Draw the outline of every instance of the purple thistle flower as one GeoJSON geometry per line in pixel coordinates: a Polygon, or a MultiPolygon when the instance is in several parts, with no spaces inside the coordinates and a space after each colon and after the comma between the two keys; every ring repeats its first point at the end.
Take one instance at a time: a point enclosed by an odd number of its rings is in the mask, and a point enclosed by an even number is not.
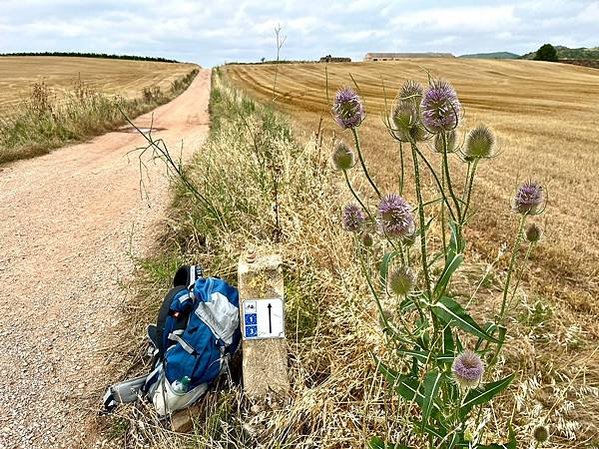
{"type": "Polygon", "coordinates": [[[343,211],[343,216],[342,220],[344,229],[350,232],[358,232],[364,224],[365,220],[365,216],[360,206],[354,203],[349,203],[351,204],[346,205],[343,211]]]}
{"type": "Polygon", "coordinates": [[[352,129],[357,127],[361,124],[365,117],[365,113],[362,101],[357,93],[352,88],[345,87],[337,91],[332,109],[332,113],[338,125],[344,129],[352,129]]]}
{"type": "Polygon", "coordinates": [[[404,198],[396,194],[389,194],[383,197],[379,205],[379,221],[381,229],[385,234],[394,237],[404,238],[411,235],[415,229],[415,224],[411,206],[407,202],[404,198]]]}
{"type": "Polygon", "coordinates": [[[513,201],[513,208],[515,212],[522,214],[536,215],[542,212],[542,208],[544,201],[544,192],[542,186],[536,182],[529,180],[522,184],[518,189],[513,201]]]}
{"type": "Polygon", "coordinates": [[[452,370],[455,379],[460,386],[469,388],[476,387],[480,382],[484,373],[484,366],[480,356],[471,351],[464,351],[455,358],[453,363],[452,370]]]}
{"type": "Polygon", "coordinates": [[[425,126],[429,131],[437,133],[444,131],[451,131],[457,126],[461,109],[461,105],[459,101],[455,90],[449,83],[443,80],[434,80],[424,95],[421,105],[422,121],[425,126]]]}

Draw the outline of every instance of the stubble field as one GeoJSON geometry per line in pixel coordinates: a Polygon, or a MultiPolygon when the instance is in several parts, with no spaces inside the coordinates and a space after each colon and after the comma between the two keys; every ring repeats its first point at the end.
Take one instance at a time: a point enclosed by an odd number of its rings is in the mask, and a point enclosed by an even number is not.
{"type": "MultiPolygon", "coordinates": [[[[544,230],[543,240],[534,252],[515,306],[510,312],[508,363],[517,366],[523,379],[537,377],[542,385],[539,401],[552,410],[552,397],[558,395],[578,404],[575,411],[559,410],[560,433],[568,439],[568,425],[578,434],[576,447],[585,447],[596,438],[599,413],[599,357],[597,353],[599,338],[599,216],[595,206],[599,198],[599,184],[596,180],[599,161],[599,70],[531,61],[435,60],[418,59],[394,62],[335,64],[320,64],[228,66],[225,71],[227,78],[258,100],[272,104],[291,115],[297,131],[306,137],[319,130],[326,142],[339,136],[352,143],[351,133],[344,134],[334,123],[329,112],[336,88],[356,85],[365,102],[367,118],[359,129],[367,162],[378,182],[389,192],[398,191],[399,155],[397,143],[390,138],[382,119],[386,106],[390,107],[398,89],[407,78],[426,83],[428,74],[449,80],[455,87],[466,112],[458,129],[462,138],[469,129],[482,122],[495,130],[499,143],[499,156],[481,164],[475,194],[477,213],[468,229],[469,259],[478,261],[469,268],[475,275],[489,269],[489,289],[480,307],[491,314],[500,295],[497,286],[504,275],[508,260],[501,248],[511,244],[518,220],[511,211],[510,202],[518,183],[531,178],[541,182],[548,194],[548,205],[544,215],[534,219],[544,230]]],[[[414,194],[408,175],[406,197],[414,203],[414,194]]],[[[462,162],[454,160],[455,169],[466,171],[462,162]]]]}
{"type": "Polygon", "coordinates": [[[43,81],[58,94],[63,90],[70,90],[79,78],[96,91],[109,94],[118,94],[127,98],[138,97],[144,87],[158,86],[164,91],[170,88],[171,82],[191,71],[196,65],[183,63],[179,64],[170,63],[93,58],[28,56],[24,57],[0,57],[0,113],[7,115],[25,98],[29,96],[34,83],[43,81]]]}

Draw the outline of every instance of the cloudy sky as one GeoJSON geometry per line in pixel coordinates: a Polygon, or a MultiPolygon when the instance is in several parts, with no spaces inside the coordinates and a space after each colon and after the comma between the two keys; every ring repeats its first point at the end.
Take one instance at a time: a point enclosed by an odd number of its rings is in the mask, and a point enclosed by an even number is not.
{"type": "Polygon", "coordinates": [[[599,45],[599,1],[571,0],[473,1],[353,0],[302,0],[298,1],[278,0],[80,0],[0,0],[0,52],[35,51],[84,51],[161,56],[213,66],[228,61],[249,61],[275,57],[273,27],[282,24],[287,40],[280,56],[286,59],[314,59],[326,54],[346,56],[359,61],[368,51],[386,51],[409,52],[428,51],[451,52],[457,55],[474,52],[509,51],[521,54],[535,49],[546,42],[574,47],[599,45]]]}

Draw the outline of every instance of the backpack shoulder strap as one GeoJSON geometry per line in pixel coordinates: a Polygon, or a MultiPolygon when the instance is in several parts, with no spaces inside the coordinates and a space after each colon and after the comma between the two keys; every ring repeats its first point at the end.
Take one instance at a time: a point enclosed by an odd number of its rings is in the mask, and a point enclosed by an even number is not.
{"type": "Polygon", "coordinates": [[[158,354],[159,358],[162,358],[166,349],[164,346],[164,333],[166,322],[170,312],[171,304],[176,295],[183,291],[187,291],[187,288],[183,286],[179,286],[170,289],[164,299],[158,314],[154,344],[155,344],[158,350],[158,354]]]}

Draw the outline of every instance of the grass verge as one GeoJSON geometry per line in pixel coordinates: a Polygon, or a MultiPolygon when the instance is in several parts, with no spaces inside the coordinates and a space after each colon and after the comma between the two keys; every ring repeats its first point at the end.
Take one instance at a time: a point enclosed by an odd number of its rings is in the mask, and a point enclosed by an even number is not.
{"type": "Polygon", "coordinates": [[[45,154],[56,148],[72,143],[79,142],[115,129],[126,123],[123,113],[132,118],[136,117],[170,101],[184,91],[191,83],[199,71],[195,69],[173,81],[169,90],[165,93],[157,86],[143,88],[138,98],[128,99],[118,96],[112,96],[93,90],[80,79],[76,81],[72,89],[59,99],[45,82],[33,84],[31,96],[21,104],[15,114],[0,121],[0,164],[20,159],[29,158],[45,154]]]}
{"type": "MultiPolygon", "coordinates": [[[[155,319],[156,309],[177,265],[186,262],[201,263],[210,275],[217,275],[235,283],[238,257],[248,248],[280,252],[285,262],[285,293],[292,397],[287,405],[280,410],[253,409],[245,402],[240,386],[225,389],[215,388],[203,399],[192,435],[176,435],[140,406],[123,407],[114,419],[112,442],[120,447],[304,448],[362,448],[370,436],[378,435],[390,440],[407,439],[410,405],[398,402],[376,370],[371,353],[391,361],[396,356],[387,348],[380,330],[377,313],[356,262],[353,237],[341,230],[339,209],[350,197],[326,161],[332,143],[316,134],[294,135],[290,124],[280,114],[233,89],[215,70],[210,104],[212,126],[208,141],[184,172],[203,195],[202,201],[182,184],[176,183],[171,215],[155,257],[142,262],[144,304],[131,304],[130,315],[137,318],[130,337],[141,341],[145,324],[155,319]]],[[[493,407],[484,411],[485,433],[491,441],[503,434],[506,422],[512,418],[523,448],[531,442],[531,430],[543,416],[551,426],[553,447],[585,447],[592,437],[589,414],[584,409],[585,399],[599,394],[584,378],[584,360],[572,368],[554,365],[548,339],[560,328],[552,319],[551,307],[541,298],[523,298],[515,314],[509,341],[500,365],[507,372],[517,371],[518,381],[493,407]]],[[[483,279],[480,289],[482,301],[500,295],[494,266],[484,263],[464,268],[460,275],[464,282],[452,286],[468,297],[475,279],[483,279]]],[[[573,350],[573,338],[563,335],[553,345],[554,350],[573,350]]],[[[387,313],[397,314],[397,305],[390,299],[383,303],[387,313]]],[[[126,366],[139,361],[139,348],[130,352],[126,366]]]]}

